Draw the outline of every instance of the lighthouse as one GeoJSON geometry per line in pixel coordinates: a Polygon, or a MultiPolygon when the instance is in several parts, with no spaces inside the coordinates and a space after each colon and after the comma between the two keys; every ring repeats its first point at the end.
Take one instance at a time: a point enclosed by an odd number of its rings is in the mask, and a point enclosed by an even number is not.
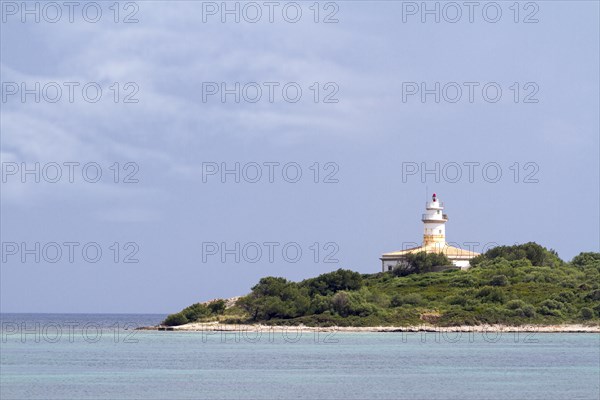
{"type": "Polygon", "coordinates": [[[443,213],[444,207],[443,203],[438,200],[436,194],[434,193],[431,201],[426,203],[426,212],[422,216],[422,221],[424,224],[423,246],[436,245],[440,245],[444,246],[446,244],[445,233],[445,224],[448,220],[448,215],[443,213]]]}
{"type": "Polygon", "coordinates": [[[439,266],[444,269],[450,268],[467,269],[471,266],[468,260],[480,254],[464,249],[449,245],[446,241],[445,225],[448,220],[448,215],[444,213],[444,203],[440,201],[435,192],[432,196],[431,201],[427,201],[425,205],[425,212],[420,216],[423,223],[423,241],[421,246],[414,247],[393,252],[383,254],[380,259],[382,262],[382,272],[389,271],[398,266],[405,265],[408,254],[423,252],[430,253],[443,253],[452,262],[452,266],[439,266]]]}

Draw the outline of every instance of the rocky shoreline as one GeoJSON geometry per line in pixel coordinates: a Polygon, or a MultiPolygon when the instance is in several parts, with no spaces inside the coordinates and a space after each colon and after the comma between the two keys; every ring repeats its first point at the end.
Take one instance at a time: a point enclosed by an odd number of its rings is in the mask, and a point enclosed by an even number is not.
{"type": "Polygon", "coordinates": [[[369,333],[382,332],[479,332],[483,333],[490,332],[526,332],[549,333],[600,333],[600,325],[582,325],[578,324],[558,325],[526,325],[518,326],[496,325],[454,326],[444,327],[432,325],[404,326],[347,327],[318,327],[299,325],[291,326],[252,324],[223,324],[214,322],[212,323],[191,323],[179,326],[165,326],[161,325],[136,328],[140,330],[194,332],[218,331],[235,332],[264,332],[272,331],[279,332],[284,331],[295,332],[299,330],[309,332],[365,332],[369,333]]]}

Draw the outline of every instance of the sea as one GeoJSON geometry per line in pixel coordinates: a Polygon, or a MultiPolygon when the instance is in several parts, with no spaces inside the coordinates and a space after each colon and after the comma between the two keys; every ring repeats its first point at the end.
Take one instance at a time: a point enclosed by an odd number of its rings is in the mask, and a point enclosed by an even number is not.
{"type": "Polygon", "coordinates": [[[600,335],[589,333],[453,333],[442,331],[422,333],[369,333],[311,332],[294,327],[282,332],[262,330],[227,332],[183,332],[135,330],[138,327],[158,324],[165,316],[151,314],[1,314],[0,371],[0,399],[312,399],[396,399],[524,400],[581,399],[598,400],[600,396],[600,335]]]}

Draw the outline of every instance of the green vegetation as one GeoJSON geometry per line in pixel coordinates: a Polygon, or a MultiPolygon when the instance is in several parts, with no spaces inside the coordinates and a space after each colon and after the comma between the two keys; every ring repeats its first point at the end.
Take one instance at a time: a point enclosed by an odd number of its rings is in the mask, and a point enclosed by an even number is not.
{"type": "Polygon", "coordinates": [[[191,322],[210,320],[210,319],[223,314],[225,310],[225,300],[220,299],[207,303],[196,303],[184,309],[178,313],[169,315],[163,322],[162,324],[168,326],[173,326],[182,325],[191,322]]]}
{"type": "MultiPolygon", "coordinates": [[[[565,263],[559,258],[557,253],[553,250],[549,250],[533,242],[529,242],[524,244],[511,246],[499,246],[491,249],[485,253],[472,259],[470,263],[473,267],[486,260],[493,260],[501,257],[508,261],[522,260],[525,259],[530,261],[532,265],[543,267],[556,267],[565,263]]],[[[576,258],[585,254],[592,255],[600,255],[600,253],[582,253],[576,258]]],[[[600,262],[600,259],[595,259],[600,262]]]]}
{"type": "Polygon", "coordinates": [[[442,253],[433,253],[420,252],[407,255],[406,265],[397,265],[391,272],[396,276],[404,276],[416,273],[422,273],[433,272],[433,268],[437,266],[448,266],[452,265],[451,261],[442,253]]]}
{"type": "Polygon", "coordinates": [[[195,321],[220,321],[224,323],[260,323],[277,325],[346,326],[398,326],[428,323],[440,326],[491,324],[535,324],[546,325],[570,323],[600,324],[600,253],[581,253],[569,263],[562,261],[555,252],[533,242],[520,245],[497,247],[473,259],[473,266],[468,271],[448,270],[441,272],[428,272],[435,266],[449,264],[444,255],[416,254],[409,259],[407,265],[387,273],[363,274],[341,269],[299,282],[292,282],[283,278],[271,277],[262,278],[249,294],[239,299],[235,305],[226,309],[222,300],[206,304],[196,304],[166,318],[164,325],[178,325],[195,321]]]}

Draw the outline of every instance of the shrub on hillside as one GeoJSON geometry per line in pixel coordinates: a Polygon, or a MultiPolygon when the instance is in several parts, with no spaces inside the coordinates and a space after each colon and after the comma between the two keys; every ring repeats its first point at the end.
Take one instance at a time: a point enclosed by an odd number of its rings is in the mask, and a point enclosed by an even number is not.
{"type": "Polygon", "coordinates": [[[530,304],[527,304],[520,308],[522,311],[524,316],[530,318],[536,317],[535,316],[535,310],[534,306],[530,304]]]}
{"type": "Polygon", "coordinates": [[[560,293],[554,297],[554,300],[558,301],[562,303],[570,303],[575,299],[575,295],[573,292],[565,291],[560,293]]]}
{"type": "Polygon", "coordinates": [[[521,300],[511,300],[506,304],[506,308],[515,316],[525,318],[531,318],[535,316],[535,308],[530,304],[525,303],[521,300]]]}
{"type": "Polygon", "coordinates": [[[420,294],[416,293],[411,293],[404,295],[396,295],[392,298],[391,302],[392,306],[397,307],[404,305],[411,305],[415,306],[420,305],[424,303],[424,299],[420,294]]]}
{"type": "Polygon", "coordinates": [[[208,308],[212,314],[223,314],[226,308],[226,304],[224,300],[223,299],[219,299],[213,301],[208,304],[208,308]]]}
{"type": "Polygon", "coordinates": [[[366,288],[364,288],[358,291],[350,292],[341,291],[335,294],[331,299],[331,307],[337,314],[343,317],[354,316],[358,316],[365,317],[375,313],[378,309],[378,307],[368,301],[370,293],[366,288]]]}
{"type": "Polygon", "coordinates": [[[562,317],[563,316],[561,311],[564,307],[562,303],[554,300],[549,299],[542,302],[538,308],[538,312],[543,315],[550,316],[562,317]]]}
{"type": "Polygon", "coordinates": [[[197,321],[210,315],[210,310],[205,304],[197,303],[188,307],[180,312],[186,317],[189,322],[197,321]]]}
{"type": "Polygon", "coordinates": [[[549,250],[542,246],[534,242],[527,242],[529,243],[511,246],[500,246],[492,248],[485,253],[475,257],[469,262],[473,266],[477,266],[485,260],[500,258],[503,258],[509,261],[525,259],[529,260],[534,266],[538,266],[557,267],[563,264],[563,262],[555,251],[551,249],[549,250]]]}
{"type": "Polygon", "coordinates": [[[462,295],[455,295],[453,296],[449,296],[444,299],[445,302],[452,305],[458,305],[465,306],[467,303],[468,299],[466,296],[462,295]]]}
{"type": "Polygon", "coordinates": [[[241,298],[237,303],[241,308],[247,312],[252,320],[269,320],[275,318],[295,318],[306,314],[310,307],[310,298],[307,288],[301,288],[295,283],[282,278],[272,277],[261,278],[258,284],[252,287],[252,292],[248,295],[241,298]]]}
{"type": "Polygon", "coordinates": [[[360,273],[343,269],[338,269],[338,270],[328,273],[320,275],[318,277],[305,280],[298,284],[302,287],[307,287],[311,295],[317,293],[323,295],[333,294],[342,290],[357,290],[361,288],[362,284],[362,277],[360,273]]]}
{"type": "Polygon", "coordinates": [[[466,274],[462,275],[464,276],[456,276],[449,284],[449,286],[454,287],[472,287],[477,286],[478,282],[474,277],[466,274]]]}
{"type": "Polygon", "coordinates": [[[563,304],[555,300],[554,300],[549,299],[545,300],[539,305],[547,307],[552,310],[556,310],[561,309],[563,308],[563,304]]]}
{"type": "Polygon", "coordinates": [[[402,300],[403,304],[415,305],[419,305],[424,303],[424,299],[423,298],[420,294],[416,293],[411,293],[404,296],[403,296],[402,300]]]}
{"type": "Polygon", "coordinates": [[[585,299],[587,300],[596,301],[600,301],[600,290],[595,290],[586,295],[585,299]]]}
{"type": "Polygon", "coordinates": [[[186,324],[189,322],[187,318],[183,313],[179,312],[179,313],[168,315],[162,324],[168,326],[177,326],[186,324]]]}
{"type": "Polygon", "coordinates": [[[331,300],[329,297],[320,295],[321,294],[316,294],[311,300],[310,306],[310,310],[312,314],[320,314],[325,312],[330,309],[331,300]]]}
{"type": "Polygon", "coordinates": [[[454,308],[450,310],[443,313],[438,321],[441,326],[461,326],[463,325],[468,326],[479,325],[480,323],[476,317],[471,313],[463,310],[459,308],[454,308]]]}
{"type": "Polygon", "coordinates": [[[506,305],[507,308],[513,310],[521,308],[522,308],[527,304],[523,301],[518,299],[517,300],[513,300],[509,301],[506,305]]]}
{"type": "Polygon", "coordinates": [[[504,275],[495,275],[490,281],[490,285],[495,286],[506,286],[510,283],[509,282],[508,278],[504,275]]]}
{"type": "Polygon", "coordinates": [[[594,317],[594,313],[593,310],[587,307],[583,307],[580,311],[580,314],[579,314],[582,319],[587,320],[591,319],[594,317]]]}
{"type": "Polygon", "coordinates": [[[596,267],[600,266],[600,253],[596,252],[583,252],[575,256],[571,261],[571,265],[581,268],[590,266],[594,266],[596,267]]]}
{"type": "Polygon", "coordinates": [[[503,303],[505,299],[504,292],[500,288],[496,287],[491,287],[487,286],[482,288],[477,292],[476,297],[480,298],[484,302],[490,302],[503,303]]]}
{"type": "Polygon", "coordinates": [[[452,262],[442,253],[427,253],[423,251],[416,253],[408,254],[406,257],[406,262],[398,265],[392,269],[392,273],[396,276],[405,276],[411,274],[432,272],[435,267],[452,265],[452,262]]]}

